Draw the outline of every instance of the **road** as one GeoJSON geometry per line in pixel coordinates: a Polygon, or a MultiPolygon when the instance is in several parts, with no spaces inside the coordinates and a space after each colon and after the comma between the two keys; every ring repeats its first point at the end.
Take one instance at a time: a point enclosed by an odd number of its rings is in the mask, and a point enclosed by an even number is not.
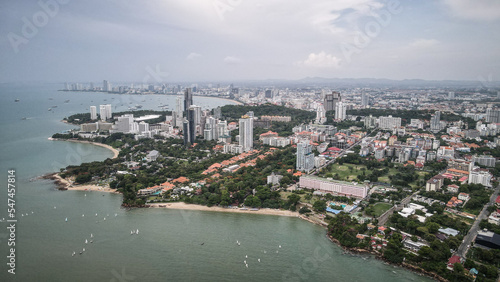
{"type": "MultiPolygon", "coordinates": [[[[393,213],[398,206],[396,205],[395,205],[392,207],[378,218],[378,224],[379,226],[383,226],[387,221],[388,219],[393,213]]],[[[408,196],[402,200],[399,206],[404,206],[408,204],[415,195],[418,194],[419,191],[416,192],[408,196]]]]}
{"type": "Polygon", "coordinates": [[[475,238],[479,229],[479,223],[483,220],[487,218],[487,208],[495,203],[495,201],[499,193],[500,189],[500,185],[498,185],[495,190],[491,197],[489,202],[485,205],[479,215],[474,222],[468,233],[464,238],[463,242],[462,243],[459,247],[455,254],[465,259],[466,257],[467,252],[469,249],[472,242],[475,238]]]}

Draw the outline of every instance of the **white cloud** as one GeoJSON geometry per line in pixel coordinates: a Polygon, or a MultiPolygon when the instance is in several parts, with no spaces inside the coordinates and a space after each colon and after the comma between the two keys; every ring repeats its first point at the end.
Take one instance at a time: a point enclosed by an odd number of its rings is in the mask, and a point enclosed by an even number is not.
{"type": "Polygon", "coordinates": [[[194,52],[190,53],[186,58],[188,60],[194,60],[202,56],[201,54],[194,52]]]}
{"type": "Polygon", "coordinates": [[[228,57],[225,57],[223,61],[225,62],[223,63],[230,64],[237,64],[241,63],[241,59],[240,59],[236,57],[230,56],[226,56],[228,57]]]}
{"type": "Polygon", "coordinates": [[[432,47],[437,45],[438,43],[439,45],[439,41],[434,39],[417,39],[415,40],[409,44],[410,47],[417,48],[419,49],[432,47]]]}
{"type": "Polygon", "coordinates": [[[461,18],[473,20],[484,20],[488,21],[500,19],[500,1],[496,0],[444,0],[444,3],[450,8],[452,13],[456,16],[461,18]]]}
{"type": "Polygon", "coordinates": [[[321,68],[338,68],[341,61],[342,60],[330,54],[327,54],[327,53],[323,51],[316,54],[317,53],[310,53],[307,59],[303,61],[298,61],[297,65],[310,67],[321,68]]]}

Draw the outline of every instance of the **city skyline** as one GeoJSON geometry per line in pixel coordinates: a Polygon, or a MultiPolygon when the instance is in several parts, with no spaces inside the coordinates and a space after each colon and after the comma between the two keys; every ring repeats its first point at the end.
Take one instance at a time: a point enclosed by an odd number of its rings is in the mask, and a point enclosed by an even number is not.
{"type": "Polygon", "coordinates": [[[364,78],[447,80],[498,81],[500,57],[496,47],[500,39],[498,34],[488,31],[500,28],[500,3],[491,0],[473,1],[464,0],[454,1],[447,0],[428,2],[358,0],[354,1],[285,1],[259,2],[239,1],[200,1],[134,2],[123,4],[112,2],[73,2],[50,0],[37,3],[14,2],[1,4],[0,12],[2,16],[0,47],[0,59],[4,66],[1,71],[2,82],[19,81],[48,81],[53,82],[76,81],[100,81],[104,77],[112,81],[142,81],[146,83],[164,83],[174,81],[247,80],[274,79],[299,79],[307,77],[348,78],[364,78]]]}

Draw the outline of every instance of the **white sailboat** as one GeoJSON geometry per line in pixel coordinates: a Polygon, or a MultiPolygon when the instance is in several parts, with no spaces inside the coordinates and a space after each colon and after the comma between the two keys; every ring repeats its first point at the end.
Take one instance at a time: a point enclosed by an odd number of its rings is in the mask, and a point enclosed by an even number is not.
{"type": "Polygon", "coordinates": [[[259,257],[258,262],[260,262],[260,258],[259,257]]]}
{"type": "Polygon", "coordinates": [[[68,219],[67,216],[65,220],[67,223],[68,219]]]}
{"type": "Polygon", "coordinates": [[[87,238],[85,241],[85,244],[89,243],[88,242],[87,238]]]}
{"type": "Polygon", "coordinates": [[[139,232],[138,228],[136,231],[136,234],[140,233],[139,232]]]}
{"type": "Polygon", "coordinates": [[[130,234],[133,235],[134,233],[134,231],[131,231],[130,234]]]}
{"type": "Polygon", "coordinates": [[[91,232],[90,237],[93,238],[93,234],[91,232]]]}
{"type": "Polygon", "coordinates": [[[73,256],[77,253],[75,252],[73,252],[72,255],[73,256]]]}
{"type": "Polygon", "coordinates": [[[83,252],[85,252],[85,248],[83,248],[83,252]]]}

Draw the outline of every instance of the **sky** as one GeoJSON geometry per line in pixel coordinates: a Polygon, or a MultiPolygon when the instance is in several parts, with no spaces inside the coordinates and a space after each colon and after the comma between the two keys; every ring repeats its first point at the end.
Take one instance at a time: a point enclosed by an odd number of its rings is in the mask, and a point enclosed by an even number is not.
{"type": "Polygon", "coordinates": [[[281,79],[299,79],[307,77],[344,78],[366,78],[500,81],[500,0],[438,0],[434,1],[382,0],[131,0],[127,1],[113,0],[41,0],[37,1],[0,1],[0,82],[25,81],[67,82],[138,81],[154,83],[281,79]]]}

